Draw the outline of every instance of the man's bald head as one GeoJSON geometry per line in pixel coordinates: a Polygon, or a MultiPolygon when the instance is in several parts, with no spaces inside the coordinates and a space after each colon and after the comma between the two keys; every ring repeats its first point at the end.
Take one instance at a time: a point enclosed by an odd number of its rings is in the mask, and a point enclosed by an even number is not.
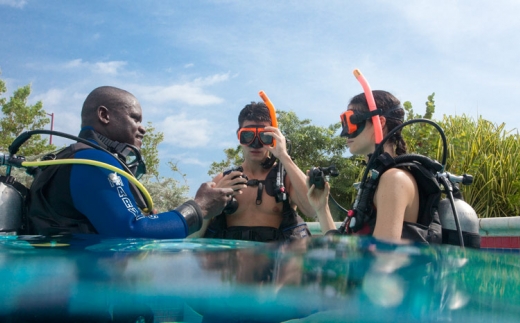
{"type": "Polygon", "coordinates": [[[124,90],[110,86],[103,86],[95,89],[88,95],[83,105],[81,114],[82,124],[82,128],[89,126],[93,128],[96,132],[112,140],[133,145],[137,147],[141,146],[143,137],[146,131],[141,125],[142,119],[142,109],[137,99],[130,93],[124,90]]]}
{"type": "Polygon", "coordinates": [[[95,128],[99,121],[98,118],[98,108],[102,106],[106,107],[109,111],[113,111],[129,105],[133,100],[138,101],[132,94],[125,90],[110,86],[102,86],[93,90],[87,97],[84,102],[81,113],[81,118],[82,122],[81,127],[90,126],[95,128]]]}

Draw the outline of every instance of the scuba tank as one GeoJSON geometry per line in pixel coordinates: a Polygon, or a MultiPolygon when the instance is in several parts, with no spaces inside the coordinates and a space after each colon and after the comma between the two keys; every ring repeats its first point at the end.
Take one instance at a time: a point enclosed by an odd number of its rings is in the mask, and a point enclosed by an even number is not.
{"type": "Polygon", "coordinates": [[[23,157],[11,156],[0,153],[0,166],[7,166],[5,174],[0,176],[0,235],[16,235],[20,234],[24,227],[25,198],[28,192],[27,188],[22,184],[16,181],[14,177],[11,174],[11,166],[20,164],[24,159],[23,157]]]}
{"type": "Polygon", "coordinates": [[[442,227],[442,243],[445,244],[460,245],[456,221],[457,219],[465,246],[478,249],[480,248],[479,219],[474,209],[462,199],[462,195],[457,185],[453,185],[454,192],[453,197],[453,204],[449,198],[445,198],[440,201],[438,206],[438,210],[442,227]],[[453,208],[455,209],[457,216],[454,215],[453,208]]]}
{"type": "Polygon", "coordinates": [[[12,185],[14,182],[14,178],[10,176],[5,177],[3,175],[0,181],[0,235],[17,235],[22,226],[24,202],[24,197],[21,192],[12,185]]]}

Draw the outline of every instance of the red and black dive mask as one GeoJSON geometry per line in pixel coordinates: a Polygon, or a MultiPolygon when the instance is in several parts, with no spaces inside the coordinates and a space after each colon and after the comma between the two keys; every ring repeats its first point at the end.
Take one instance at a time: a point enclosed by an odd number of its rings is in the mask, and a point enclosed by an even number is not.
{"type": "Polygon", "coordinates": [[[342,124],[343,129],[340,135],[341,137],[354,138],[358,136],[364,129],[367,120],[372,118],[372,116],[379,115],[385,116],[388,119],[394,119],[398,120],[403,121],[403,117],[395,117],[390,115],[390,112],[403,108],[399,106],[396,106],[384,112],[380,108],[372,111],[368,111],[348,110],[341,114],[340,117],[342,124]]]}
{"type": "Polygon", "coordinates": [[[249,125],[238,130],[237,133],[240,144],[247,145],[253,148],[260,148],[264,145],[268,145],[268,146],[273,144],[273,137],[264,130],[264,126],[254,125],[249,125]]]}
{"type": "Polygon", "coordinates": [[[381,115],[382,111],[378,108],[377,110],[364,112],[356,110],[348,110],[341,114],[340,117],[342,124],[342,131],[340,135],[341,137],[354,138],[358,136],[364,129],[366,124],[366,121],[371,118],[375,115],[381,115]]]}

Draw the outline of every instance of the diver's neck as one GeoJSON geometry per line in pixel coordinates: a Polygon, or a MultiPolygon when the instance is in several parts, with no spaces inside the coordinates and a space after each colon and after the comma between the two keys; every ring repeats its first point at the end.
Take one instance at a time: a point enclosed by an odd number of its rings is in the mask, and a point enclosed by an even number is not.
{"type": "Polygon", "coordinates": [[[396,157],[395,148],[396,150],[395,144],[387,142],[385,144],[383,148],[384,152],[388,153],[391,156],[395,158],[396,157]]]}
{"type": "Polygon", "coordinates": [[[246,173],[252,178],[257,175],[259,176],[269,172],[270,169],[266,169],[263,167],[261,162],[256,162],[245,160],[242,165],[245,173],[246,173]]]}

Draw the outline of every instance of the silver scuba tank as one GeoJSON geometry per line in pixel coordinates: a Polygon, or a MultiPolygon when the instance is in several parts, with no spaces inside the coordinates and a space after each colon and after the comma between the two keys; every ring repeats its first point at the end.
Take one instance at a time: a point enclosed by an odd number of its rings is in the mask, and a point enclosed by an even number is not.
{"type": "MultiPolygon", "coordinates": [[[[454,203],[457,214],[459,223],[461,229],[464,242],[464,246],[474,248],[480,248],[479,219],[474,209],[467,203],[463,200],[458,198],[454,198],[454,203]]],[[[451,202],[447,197],[439,201],[438,210],[442,228],[443,243],[446,244],[460,245],[455,219],[453,212],[451,202]]]]}
{"type": "Polygon", "coordinates": [[[0,235],[16,235],[22,224],[23,208],[24,199],[21,193],[11,185],[0,181],[0,235]]]}

